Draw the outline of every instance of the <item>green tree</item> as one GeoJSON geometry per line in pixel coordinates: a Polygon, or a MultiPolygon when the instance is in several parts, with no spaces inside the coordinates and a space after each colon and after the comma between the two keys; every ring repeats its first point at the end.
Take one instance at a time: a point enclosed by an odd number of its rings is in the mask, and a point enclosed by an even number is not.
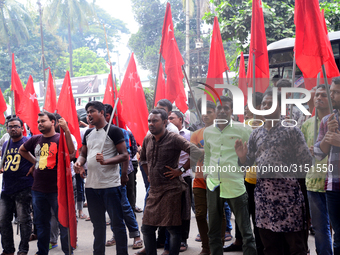
{"type": "Polygon", "coordinates": [[[85,0],[48,0],[49,4],[44,11],[44,19],[47,23],[49,27],[62,27],[67,28],[68,33],[69,55],[70,74],[72,78],[73,76],[72,53],[73,53],[72,46],[71,32],[75,30],[77,26],[81,30],[88,27],[88,21],[95,18],[93,9],[92,5],[85,0]]]}
{"type": "MultiPolygon", "coordinates": [[[[89,19],[88,24],[88,29],[84,30],[80,29],[76,29],[72,38],[72,48],[74,49],[82,47],[89,47],[89,49],[96,52],[100,56],[107,56],[107,50],[103,25],[104,23],[106,32],[109,50],[111,53],[114,47],[114,43],[118,41],[121,33],[129,33],[125,23],[122,21],[113,17],[109,14],[103,9],[96,5],[95,4],[94,9],[98,19],[89,19]]],[[[67,39],[68,35],[67,30],[60,28],[56,33],[62,37],[67,39]]]]}
{"type": "MultiPolygon", "coordinates": [[[[21,79],[26,82],[30,74],[36,82],[43,80],[41,57],[41,43],[39,21],[38,13],[35,13],[34,24],[29,30],[30,38],[25,42],[21,44],[12,46],[12,50],[15,55],[15,61],[18,73],[21,79]]],[[[64,43],[61,38],[44,29],[43,31],[44,35],[45,54],[44,54],[47,64],[51,69],[57,78],[63,78],[68,65],[64,63],[62,57],[66,55],[67,44],[64,43]]],[[[11,60],[10,56],[6,51],[6,47],[0,48],[0,85],[2,90],[10,86],[11,74],[11,60]]]]}
{"type": "MultiPolygon", "coordinates": [[[[151,84],[154,84],[158,66],[159,53],[161,40],[163,23],[166,5],[163,1],[157,0],[150,0],[146,1],[142,0],[132,0],[132,9],[134,13],[135,20],[139,23],[140,27],[136,34],[132,34],[129,43],[129,47],[133,50],[140,65],[151,73],[150,77],[151,84]]],[[[185,29],[185,14],[183,10],[182,0],[170,0],[173,21],[176,40],[180,51],[183,57],[186,54],[185,49],[185,38],[186,34],[185,29]]],[[[197,29],[196,18],[192,18],[190,21],[190,49],[194,49],[190,51],[190,72],[192,77],[198,76],[198,50],[195,49],[195,38],[197,38],[197,29]]],[[[200,65],[202,69],[202,76],[204,77],[207,72],[209,53],[209,44],[210,38],[209,37],[201,37],[204,41],[204,48],[199,50],[200,52],[200,65]]]]}
{"type": "Polygon", "coordinates": [[[14,0],[0,0],[0,31],[1,35],[0,40],[0,44],[7,47],[8,54],[11,55],[11,46],[14,43],[18,44],[22,43],[29,38],[28,28],[32,23],[30,16],[26,11],[23,5],[18,2],[14,0]]]}
{"type": "MultiPolygon", "coordinates": [[[[109,72],[109,69],[104,58],[97,57],[97,55],[94,51],[90,51],[88,47],[80,47],[82,48],[75,49],[73,53],[74,55],[74,60],[73,64],[74,68],[74,76],[77,77],[90,75],[97,74],[104,74],[109,72]]],[[[68,60],[66,56],[64,59],[64,63],[67,63],[68,60]]]]}
{"type": "MultiPolygon", "coordinates": [[[[219,19],[222,39],[228,41],[236,41],[238,46],[238,50],[248,51],[249,37],[251,26],[252,4],[252,0],[242,1],[244,0],[212,0],[212,3],[216,6],[215,10],[219,19]]],[[[265,27],[267,40],[267,44],[277,41],[284,38],[295,36],[294,13],[295,0],[272,0],[263,1],[263,10],[265,27]]],[[[325,10],[325,18],[326,18],[329,31],[340,30],[340,22],[339,18],[340,8],[340,0],[329,0],[320,2],[320,7],[325,10]]],[[[212,24],[215,13],[209,12],[205,14],[204,18],[208,23],[212,24]]]]}

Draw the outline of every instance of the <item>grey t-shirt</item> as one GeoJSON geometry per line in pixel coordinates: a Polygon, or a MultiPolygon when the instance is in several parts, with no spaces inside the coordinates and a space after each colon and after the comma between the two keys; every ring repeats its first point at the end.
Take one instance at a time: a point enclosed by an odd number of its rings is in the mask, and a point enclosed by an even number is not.
{"type": "Polygon", "coordinates": [[[96,161],[96,154],[99,153],[103,142],[105,138],[103,153],[104,159],[112,158],[118,154],[115,146],[121,143],[125,142],[123,133],[120,129],[113,125],[110,125],[110,129],[106,137],[106,129],[108,125],[103,128],[99,129],[94,128],[86,130],[83,141],[83,145],[87,145],[87,179],[85,187],[88,188],[100,189],[107,188],[117,187],[121,185],[119,169],[119,164],[111,165],[102,165],[96,161]]]}

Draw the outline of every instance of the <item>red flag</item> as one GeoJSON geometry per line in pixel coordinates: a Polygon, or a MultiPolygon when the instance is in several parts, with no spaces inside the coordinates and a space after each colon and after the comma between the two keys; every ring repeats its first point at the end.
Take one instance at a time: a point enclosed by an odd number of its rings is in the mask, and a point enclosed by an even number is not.
{"type": "Polygon", "coordinates": [[[51,113],[54,113],[57,107],[56,94],[55,88],[54,86],[53,79],[50,68],[49,71],[49,75],[47,87],[46,98],[44,108],[47,111],[51,113]]]}
{"type": "MultiPolygon", "coordinates": [[[[247,84],[245,70],[245,65],[243,52],[241,52],[240,64],[239,73],[239,79],[238,84],[239,90],[240,88],[244,95],[244,105],[248,104],[247,103],[247,84]]],[[[242,122],[244,121],[244,115],[239,115],[239,121],[242,122]]]]}
{"type": "Polygon", "coordinates": [[[295,48],[295,55],[296,63],[302,72],[305,78],[312,78],[317,76],[321,69],[321,66],[329,59],[328,44],[328,39],[325,33],[325,28],[323,27],[319,5],[319,0],[296,0],[295,3],[295,14],[294,12],[296,29],[295,48]]]}
{"type": "Polygon", "coordinates": [[[122,103],[122,115],[126,124],[131,131],[133,133],[138,144],[142,144],[145,136],[148,130],[148,111],[144,93],[140,78],[137,72],[136,64],[134,58],[134,54],[132,53],[122,84],[119,91],[118,96],[122,103]]]}
{"type": "Polygon", "coordinates": [[[75,104],[75,103],[72,91],[70,76],[69,77],[69,73],[67,70],[64,80],[57,104],[57,112],[68,122],[68,126],[71,134],[73,134],[77,141],[78,148],[82,147],[82,141],[81,139],[79,126],[75,104]]]}
{"type": "Polygon", "coordinates": [[[12,53],[12,63],[11,82],[11,91],[15,92],[14,93],[14,99],[15,111],[18,111],[20,107],[21,99],[24,93],[24,90],[22,85],[18,74],[16,70],[16,67],[14,59],[14,53],[12,53]]]}
{"type": "Polygon", "coordinates": [[[157,88],[155,100],[155,106],[156,106],[158,101],[162,99],[166,99],[166,92],[167,88],[166,87],[166,83],[164,75],[162,63],[160,63],[160,67],[158,79],[157,86],[157,88]]]}
{"type": "MultiPolygon", "coordinates": [[[[110,69],[110,73],[108,77],[106,88],[103,101],[103,104],[109,104],[113,107],[114,107],[115,101],[118,93],[117,90],[115,83],[112,79],[112,66],[110,69]]],[[[117,111],[118,117],[119,127],[126,129],[126,124],[123,119],[121,112],[121,103],[120,101],[118,102],[117,111]]],[[[118,126],[116,122],[116,113],[114,113],[115,115],[113,118],[113,125],[114,123],[117,127],[118,126]]]]}
{"type": "Polygon", "coordinates": [[[70,164],[70,158],[69,153],[66,142],[65,136],[63,130],[61,129],[59,142],[58,155],[57,183],[58,189],[58,219],[61,225],[69,229],[70,233],[70,245],[74,248],[76,248],[77,236],[77,226],[75,209],[75,205],[73,189],[72,176],[70,164]]]}
{"type": "Polygon", "coordinates": [[[4,113],[7,109],[7,105],[4,99],[1,89],[0,90],[0,124],[4,125],[5,123],[5,119],[6,121],[4,114],[4,113]]]}
{"type": "Polygon", "coordinates": [[[35,135],[40,133],[38,126],[37,119],[38,121],[38,113],[40,112],[40,108],[38,102],[36,94],[34,89],[33,80],[32,76],[30,75],[25,89],[24,94],[21,99],[20,107],[18,111],[17,110],[17,114],[21,120],[29,126],[31,132],[35,135]]]}
{"type": "MultiPolygon", "coordinates": [[[[327,60],[324,64],[325,66],[328,83],[329,84],[333,83],[332,82],[332,78],[340,76],[339,70],[335,61],[331,44],[328,37],[328,32],[327,27],[324,16],[324,10],[322,10],[321,17],[323,25],[327,38],[327,49],[329,57],[328,62],[327,60]]],[[[324,78],[323,73],[320,69],[321,74],[321,78],[324,78]]],[[[325,84],[321,79],[320,84],[325,84]]]]}
{"type": "Polygon", "coordinates": [[[253,70],[253,54],[255,54],[255,79],[256,77],[255,91],[259,92],[264,93],[269,85],[269,66],[267,46],[266,36],[264,24],[264,20],[261,0],[253,0],[252,5],[252,15],[251,32],[251,36],[249,52],[248,69],[247,71],[248,87],[252,87],[252,80],[250,79],[254,77],[253,70]]]}
{"type": "Polygon", "coordinates": [[[186,102],[187,100],[186,95],[184,90],[183,81],[184,76],[182,72],[181,66],[185,64],[179,51],[175,37],[174,32],[170,3],[167,3],[162,32],[161,52],[160,52],[165,60],[165,72],[167,75],[167,90],[166,97],[169,101],[174,102],[181,112],[185,113],[188,109],[186,102]]]}
{"type": "MultiPolygon", "coordinates": [[[[209,62],[207,78],[207,84],[216,87],[213,85],[218,84],[223,84],[223,73],[227,70],[229,70],[226,60],[221,36],[220,31],[218,20],[218,19],[215,15],[214,19],[214,23],[210,50],[209,62]]],[[[219,96],[221,96],[223,92],[223,89],[221,89],[217,88],[216,90],[219,96]]],[[[212,100],[210,96],[211,95],[207,95],[207,100],[212,100]]]]}

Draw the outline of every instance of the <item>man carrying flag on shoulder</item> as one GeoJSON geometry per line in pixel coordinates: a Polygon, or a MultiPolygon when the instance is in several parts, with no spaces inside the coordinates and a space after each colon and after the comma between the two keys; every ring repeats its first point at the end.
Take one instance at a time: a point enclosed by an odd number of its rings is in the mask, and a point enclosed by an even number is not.
{"type": "MultiPolygon", "coordinates": [[[[34,217],[34,222],[37,228],[38,244],[38,255],[45,255],[49,253],[50,230],[51,207],[57,218],[58,214],[57,183],[57,167],[58,147],[60,134],[56,133],[55,129],[56,121],[54,114],[47,112],[40,112],[38,115],[38,129],[43,134],[32,137],[20,147],[19,152],[21,156],[30,161],[33,165],[27,175],[33,174],[34,179],[32,189],[32,198],[34,217]]],[[[75,150],[67,124],[65,120],[62,117],[59,121],[59,126],[64,130],[68,149],[70,154],[73,154],[75,150]]],[[[69,254],[67,229],[59,224],[61,238],[62,250],[65,254],[69,254]]]]}
{"type": "Polygon", "coordinates": [[[94,235],[93,254],[105,254],[106,227],[105,212],[108,212],[111,222],[111,226],[115,236],[117,255],[128,255],[127,244],[127,237],[125,225],[123,219],[123,210],[121,205],[122,197],[121,186],[125,186],[128,180],[127,169],[128,171],[128,162],[129,156],[127,150],[123,133],[118,127],[108,124],[105,119],[105,105],[98,101],[91,101],[85,107],[87,114],[89,124],[95,126],[86,131],[83,140],[83,144],[80,155],[74,165],[74,169],[82,175],[84,170],[82,167],[87,161],[88,173],[85,189],[90,217],[94,228],[94,235]],[[119,163],[122,163],[121,172],[121,177],[119,171],[119,163]],[[109,128],[108,133],[105,131],[109,128]],[[102,148],[103,142],[105,146],[102,148]]]}

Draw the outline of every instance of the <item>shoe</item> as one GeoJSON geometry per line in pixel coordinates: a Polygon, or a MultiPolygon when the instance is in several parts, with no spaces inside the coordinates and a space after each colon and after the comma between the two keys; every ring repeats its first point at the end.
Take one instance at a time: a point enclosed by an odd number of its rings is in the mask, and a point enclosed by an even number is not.
{"type": "Polygon", "coordinates": [[[7,254],[9,253],[4,253],[4,252],[0,254],[1,255],[14,255],[14,253],[11,253],[7,254]]]}
{"type": "Polygon", "coordinates": [[[114,246],[116,243],[115,239],[113,236],[111,239],[106,242],[105,246],[114,246]]]}
{"type": "Polygon", "coordinates": [[[227,246],[224,246],[223,249],[224,252],[238,251],[242,251],[242,245],[236,245],[233,243],[227,246]]]}
{"type": "Polygon", "coordinates": [[[182,252],[186,251],[188,247],[187,243],[183,242],[181,242],[180,251],[181,252],[182,252]]]}
{"type": "Polygon", "coordinates": [[[138,249],[143,248],[143,241],[142,240],[139,240],[135,241],[132,248],[134,249],[138,249]]]}
{"type": "Polygon", "coordinates": [[[17,255],[27,255],[27,253],[23,252],[18,252],[17,255]]]}
{"type": "Polygon", "coordinates": [[[37,235],[32,233],[30,237],[29,241],[37,240],[37,235]]]}
{"type": "Polygon", "coordinates": [[[49,243],[49,250],[53,249],[59,246],[58,245],[57,243],[56,243],[49,243]]]}
{"type": "Polygon", "coordinates": [[[144,211],[142,209],[137,206],[135,206],[135,212],[137,213],[141,213],[144,211]]]}
{"type": "Polygon", "coordinates": [[[86,214],[83,214],[79,215],[79,218],[82,219],[86,219],[87,217],[87,215],[86,214]]]}
{"type": "Polygon", "coordinates": [[[225,241],[231,241],[233,237],[232,236],[230,233],[231,232],[225,232],[224,242],[225,241]]]}
{"type": "Polygon", "coordinates": [[[200,234],[197,234],[196,238],[195,239],[196,242],[202,242],[201,237],[200,239],[200,234]]]}

